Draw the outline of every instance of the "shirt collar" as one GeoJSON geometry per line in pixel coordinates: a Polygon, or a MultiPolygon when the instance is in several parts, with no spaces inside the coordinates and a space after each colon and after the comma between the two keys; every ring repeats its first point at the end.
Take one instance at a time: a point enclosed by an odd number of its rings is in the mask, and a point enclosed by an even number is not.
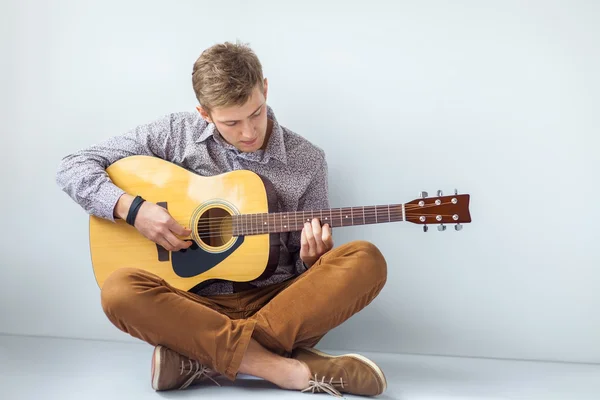
{"type": "MultiPolygon", "coordinates": [[[[200,133],[196,141],[198,143],[203,142],[211,137],[220,145],[226,149],[235,153],[240,157],[250,160],[264,163],[268,162],[270,158],[274,158],[285,164],[287,163],[287,158],[283,134],[283,129],[277,120],[271,107],[267,105],[267,117],[274,122],[267,146],[265,150],[258,150],[252,153],[245,153],[241,152],[232,145],[225,141],[216,128],[215,123],[208,123],[200,133]]],[[[203,121],[199,115],[197,116],[203,121]]]]}

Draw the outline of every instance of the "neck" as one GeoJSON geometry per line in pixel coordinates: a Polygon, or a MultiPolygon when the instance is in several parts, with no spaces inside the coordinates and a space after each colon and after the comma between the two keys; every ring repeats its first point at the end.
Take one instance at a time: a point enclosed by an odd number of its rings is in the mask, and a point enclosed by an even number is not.
{"type": "Polygon", "coordinates": [[[305,222],[309,222],[314,218],[318,218],[323,224],[327,224],[334,228],[340,227],[403,221],[405,213],[403,204],[350,207],[319,210],[275,213],[250,214],[234,215],[232,219],[234,235],[248,235],[297,231],[302,230],[305,222]]]}

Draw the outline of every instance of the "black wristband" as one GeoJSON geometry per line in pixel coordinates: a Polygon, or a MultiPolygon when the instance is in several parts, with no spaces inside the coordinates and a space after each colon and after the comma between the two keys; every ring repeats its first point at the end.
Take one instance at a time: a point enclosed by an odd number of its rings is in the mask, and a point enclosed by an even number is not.
{"type": "Polygon", "coordinates": [[[139,195],[134,198],[134,199],[131,205],[126,218],[126,222],[131,225],[134,226],[135,220],[140,207],[145,200],[140,196],[139,195]]]}

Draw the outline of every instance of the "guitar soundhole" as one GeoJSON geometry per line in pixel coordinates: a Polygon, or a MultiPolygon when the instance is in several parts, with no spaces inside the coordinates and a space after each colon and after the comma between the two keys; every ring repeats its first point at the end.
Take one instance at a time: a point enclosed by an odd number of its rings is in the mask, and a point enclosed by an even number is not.
{"type": "Polygon", "coordinates": [[[219,247],[228,243],[233,238],[232,225],[232,217],[227,211],[221,208],[216,207],[206,210],[200,217],[198,224],[198,235],[202,242],[211,247],[219,247]]]}

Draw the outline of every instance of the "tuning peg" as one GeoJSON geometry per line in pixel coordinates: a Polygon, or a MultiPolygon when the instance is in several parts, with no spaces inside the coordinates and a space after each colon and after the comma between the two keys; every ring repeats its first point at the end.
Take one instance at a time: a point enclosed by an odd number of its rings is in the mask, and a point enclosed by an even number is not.
{"type": "Polygon", "coordinates": [[[440,224],[438,227],[438,231],[444,231],[446,230],[446,226],[444,224],[440,224]]]}
{"type": "Polygon", "coordinates": [[[458,193],[458,191],[455,187],[454,192],[454,194],[457,195],[458,193]]]}
{"type": "Polygon", "coordinates": [[[428,192],[424,191],[423,190],[420,194],[421,199],[422,198],[424,198],[428,197],[428,192]]]}
{"type": "Polygon", "coordinates": [[[442,190],[438,190],[437,192],[437,196],[439,197],[443,196],[443,194],[442,190]]]}
{"type": "Polygon", "coordinates": [[[463,227],[462,226],[460,223],[457,223],[455,226],[455,230],[458,231],[462,230],[463,227]]]}
{"type": "Polygon", "coordinates": [[[423,231],[426,232],[428,231],[428,226],[427,225],[423,225],[423,231]]]}

